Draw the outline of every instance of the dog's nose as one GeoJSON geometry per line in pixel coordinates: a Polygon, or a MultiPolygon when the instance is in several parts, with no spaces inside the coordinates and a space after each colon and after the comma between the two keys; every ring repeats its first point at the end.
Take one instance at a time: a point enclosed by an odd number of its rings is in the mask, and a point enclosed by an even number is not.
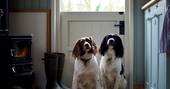
{"type": "Polygon", "coordinates": [[[90,49],[90,46],[87,44],[85,44],[85,48],[88,49],[90,49]]]}
{"type": "Polygon", "coordinates": [[[116,41],[112,38],[111,38],[107,41],[107,45],[112,44],[116,41]]]}
{"type": "Polygon", "coordinates": [[[87,44],[85,44],[85,47],[89,47],[89,45],[87,44]]]}
{"type": "Polygon", "coordinates": [[[87,42],[85,42],[84,45],[86,48],[90,48],[90,44],[87,42]]]}

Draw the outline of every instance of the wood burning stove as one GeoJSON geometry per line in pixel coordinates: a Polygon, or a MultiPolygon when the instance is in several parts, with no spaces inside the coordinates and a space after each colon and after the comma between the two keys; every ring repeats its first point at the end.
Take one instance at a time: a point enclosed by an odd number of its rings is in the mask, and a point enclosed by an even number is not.
{"type": "Polygon", "coordinates": [[[34,76],[33,77],[32,61],[31,52],[32,36],[31,34],[29,35],[13,34],[11,35],[9,35],[11,39],[11,44],[12,44],[10,52],[11,52],[12,60],[12,64],[11,68],[13,73],[12,80],[13,85],[15,85],[23,87],[25,89],[33,89],[31,88],[34,76]]]}
{"type": "Polygon", "coordinates": [[[0,60],[1,58],[0,67],[0,72],[1,70],[0,76],[0,80],[1,82],[0,87],[6,87],[6,89],[11,89],[12,86],[19,86],[24,88],[25,89],[33,89],[32,86],[32,85],[34,78],[32,66],[33,66],[32,61],[31,51],[32,37],[29,33],[29,35],[9,34],[4,34],[0,33],[0,60]]]}

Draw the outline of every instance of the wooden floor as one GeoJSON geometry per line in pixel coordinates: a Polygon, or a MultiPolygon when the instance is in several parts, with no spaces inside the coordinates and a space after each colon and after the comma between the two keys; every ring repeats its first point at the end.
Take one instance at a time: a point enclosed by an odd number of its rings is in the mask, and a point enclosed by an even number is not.
{"type": "Polygon", "coordinates": [[[134,89],[144,89],[144,85],[136,85],[135,84],[134,89]]]}

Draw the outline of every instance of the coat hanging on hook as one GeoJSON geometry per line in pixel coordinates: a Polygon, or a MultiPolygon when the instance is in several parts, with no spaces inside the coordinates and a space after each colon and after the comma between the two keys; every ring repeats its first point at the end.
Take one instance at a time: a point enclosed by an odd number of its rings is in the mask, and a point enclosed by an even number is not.
{"type": "Polygon", "coordinates": [[[170,53],[170,4],[167,8],[167,9],[164,20],[163,27],[161,35],[160,46],[160,52],[163,53],[170,53]]]}

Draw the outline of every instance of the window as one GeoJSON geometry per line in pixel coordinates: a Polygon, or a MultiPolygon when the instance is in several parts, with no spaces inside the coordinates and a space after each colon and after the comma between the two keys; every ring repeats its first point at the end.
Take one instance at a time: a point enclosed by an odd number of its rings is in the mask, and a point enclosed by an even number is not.
{"type": "Polygon", "coordinates": [[[61,0],[61,11],[64,12],[124,12],[125,10],[125,0],[61,0]]]}

